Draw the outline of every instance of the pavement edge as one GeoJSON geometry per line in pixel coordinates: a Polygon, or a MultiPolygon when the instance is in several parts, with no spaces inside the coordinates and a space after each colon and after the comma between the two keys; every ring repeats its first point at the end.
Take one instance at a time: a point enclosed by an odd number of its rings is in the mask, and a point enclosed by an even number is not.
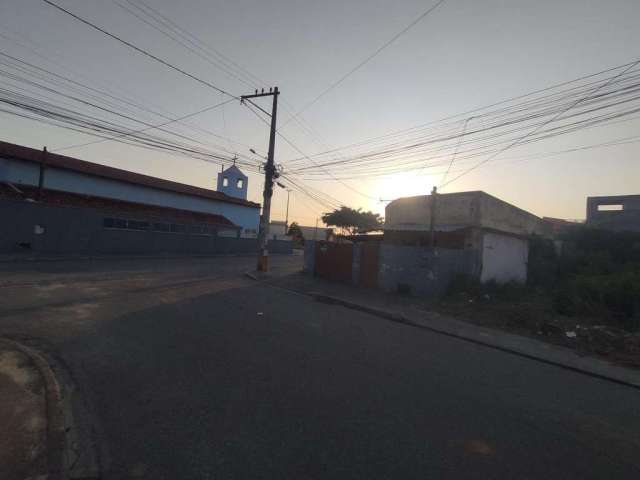
{"type": "Polygon", "coordinates": [[[322,303],[338,305],[354,310],[366,313],[395,322],[419,328],[498,350],[569,370],[603,380],[612,382],[629,387],[640,390],[640,374],[636,378],[632,378],[628,375],[617,375],[612,372],[600,372],[589,368],[550,358],[546,356],[536,354],[502,344],[444,329],[413,320],[399,313],[368,306],[348,300],[316,292],[308,292],[309,296],[322,303]]]}
{"type": "Polygon", "coordinates": [[[45,388],[46,417],[47,425],[46,429],[47,447],[47,464],[49,473],[48,480],[62,480],[64,477],[64,459],[65,443],[64,416],[61,401],[61,394],[60,387],[52,370],[48,362],[38,353],[32,349],[22,344],[10,339],[4,338],[0,338],[0,342],[19,351],[31,359],[38,370],[44,382],[45,388]]]}

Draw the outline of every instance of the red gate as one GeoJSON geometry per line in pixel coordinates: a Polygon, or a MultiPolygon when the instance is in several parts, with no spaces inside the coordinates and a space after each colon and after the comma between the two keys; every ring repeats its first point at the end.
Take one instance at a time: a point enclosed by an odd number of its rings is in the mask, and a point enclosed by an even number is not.
{"type": "Polygon", "coordinates": [[[317,276],[328,280],[340,282],[352,282],[352,276],[353,248],[352,244],[343,244],[324,242],[318,242],[316,246],[315,255],[315,272],[317,276]]]}
{"type": "Polygon", "coordinates": [[[360,275],[360,284],[366,287],[373,288],[377,288],[378,264],[378,259],[379,243],[361,243],[361,250],[360,275]]]}

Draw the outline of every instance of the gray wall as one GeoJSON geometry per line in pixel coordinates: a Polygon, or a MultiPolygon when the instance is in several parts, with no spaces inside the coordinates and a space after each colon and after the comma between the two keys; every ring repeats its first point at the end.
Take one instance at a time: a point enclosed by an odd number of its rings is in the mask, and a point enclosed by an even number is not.
{"type": "Polygon", "coordinates": [[[408,286],[411,294],[425,296],[433,296],[443,294],[456,274],[478,275],[478,255],[474,250],[446,249],[438,248],[435,253],[430,248],[381,244],[379,252],[379,262],[378,283],[380,288],[387,291],[397,291],[403,286],[408,286]]]}
{"type": "Polygon", "coordinates": [[[304,265],[303,269],[305,273],[315,274],[315,253],[317,242],[312,240],[306,240],[304,244],[304,265]]]}
{"type": "MultiPolygon", "coordinates": [[[[446,249],[438,248],[435,254],[430,248],[381,244],[378,251],[378,287],[384,291],[396,292],[403,286],[408,287],[411,294],[425,296],[435,296],[444,293],[447,289],[451,281],[456,274],[463,274],[478,276],[480,271],[480,259],[476,250],[446,249]]],[[[304,260],[304,271],[311,274],[315,273],[315,254],[316,242],[306,241],[305,245],[304,260]]],[[[360,280],[360,253],[361,245],[353,244],[354,250],[352,269],[352,282],[357,285],[360,280]]]]}
{"type": "Polygon", "coordinates": [[[590,226],[611,230],[622,231],[640,231],[640,195],[625,195],[625,196],[591,197],[587,197],[587,216],[586,223],[590,226]],[[620,205],[624,208],[621,210],[597,210],[600,205],[620,205]]]}
{"type": "MultiPolygon", "coordinates": [[[[24,252],[54,254],[129,254],[182,253],[205,254],[232,253],[254,253],[257,248],[257,240],[250,238],[236,238],[162,232],[107,229],[103,228],[103,218],[108,217],[118,217],[118,213],[98,211],[94,209],[17,201],[2,199],[0,203],[0,220],[2,224],[0,231],[0,254],[24,252]],[[44,233],[40,234],[35,233],[36,224],[44,228],[44,233]],[[31,248],[20,247],[19,243],[30,244],[31,248]]],[[[292,253],[291,242],[271,241],[268,246],[272,253],[292,253]]]]}

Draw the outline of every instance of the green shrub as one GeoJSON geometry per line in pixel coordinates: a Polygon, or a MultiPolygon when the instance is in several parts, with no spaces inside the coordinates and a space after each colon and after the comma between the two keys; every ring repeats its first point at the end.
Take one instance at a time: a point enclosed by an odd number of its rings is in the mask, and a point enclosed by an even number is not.
{"type": "Polygon", "coordinates": [[[555,311],[563,315],[571,316],[580,315],[607,317],[617,322],[624,328],[628,330],[637,330],[640,313],[640,274],[633,272],[621,272],[604,275],[577,275],[562,284],[554,290],[552,297],[552,304],[555,311]]]}
{"type": "Polygon", "coordinates": [[[555,283],[558,272],[558,257],[552,240],[533,235],[529,241],[529,246],[527,284],[535,287],[542,286],[547,287],[551,284],[555,283]]]}

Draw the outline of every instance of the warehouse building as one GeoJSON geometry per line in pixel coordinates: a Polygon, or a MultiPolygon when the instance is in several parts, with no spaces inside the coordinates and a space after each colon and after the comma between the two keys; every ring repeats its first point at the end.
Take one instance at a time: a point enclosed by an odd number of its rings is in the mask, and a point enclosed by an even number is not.
{"type": "MultiPolygon", "coordinates": [[[[0,142],[0,216],[5,226],[0,233],[0,253],[23,251],[54,253],[188,253],[251,252],[255,250],[260,211],[260,205],[246,200],[248,179],[235,165],[218,174],[218,184],[222,186],[222,191],[209,190],[4,142],[0,142]]],[[[277,250],[279,246],[272,244],[272,249],[277,250]]]]}

